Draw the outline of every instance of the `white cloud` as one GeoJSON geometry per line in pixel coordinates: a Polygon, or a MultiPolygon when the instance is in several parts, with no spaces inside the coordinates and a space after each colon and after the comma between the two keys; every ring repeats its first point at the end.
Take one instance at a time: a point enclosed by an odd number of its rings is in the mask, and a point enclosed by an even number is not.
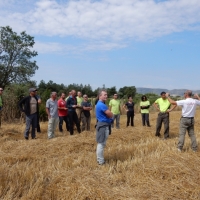
{"type": "Polygon", "coordinates": [[[88,43],[76,45],[62,44],[55,42],[51,42],[43,43],[45,42],[36,41],[34,47],[35,50],[39,53],[49,53],[66,54],[78,54],[82,53],[86,51],[97,51],[95,50],[102,51],[107,51],[118,48],[116,49],[124,48],[128,45],[124,44],[123,44],[108,42],[102,42],[104,41],[98,42],[88,43]]]}
{"type": "MultiPolygon", "coordinates": [[[[147,40],[156,38],[167,34],[189,30],[195,30],[199,29],[200,17],[200,0],[168,0],[160,2],[152,0],[127,0],[123,1],[115,0],[101,0],[97,1],[81,0],[58,1],[52,0],[40,0],[35,3],[31,0],[29,4],[27,0],[20,1],[14,0],[8,0],[10,6],[6,6],[0,7],[0,26],[10,25],[14,30],[19,31],[25,30],[30,34],[48,36],[59,36],[64,37],[71,36],[83,39],[99,41],[99,48],[100,47],[106,48],[105,41],[111,41],[108,45],[106,49],[118,48],[118,44],[112,41],[118,41],[130,39],[138,40],[147,40]],[[22,5],[22,1],[26,6],[26,12],[22,12],[19,5],[22,5]],[[18,5],[13,13],[13,11],[15,4],[18,5]],[[104,40],[104,45],[100,44],[104,40]]],[[[95,48],[95,46],[90,45],[86,48],[90,49],[95,48]]],[[[0,6],[4,5],[2,0],[0,0],[0,6]]]]}

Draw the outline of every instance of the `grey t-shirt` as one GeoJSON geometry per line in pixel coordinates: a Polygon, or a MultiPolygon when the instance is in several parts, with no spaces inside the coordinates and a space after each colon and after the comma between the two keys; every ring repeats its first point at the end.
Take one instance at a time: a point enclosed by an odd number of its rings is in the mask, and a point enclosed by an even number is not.
{"type": "Polygon", "coordinates": [[[47,100],[46,104],[46,108],[48,108],[50,113],[50,116],[53,118],[57,118],[58,116],[58,107],[57,100],[53,101],[51,98],[47,100]]]}

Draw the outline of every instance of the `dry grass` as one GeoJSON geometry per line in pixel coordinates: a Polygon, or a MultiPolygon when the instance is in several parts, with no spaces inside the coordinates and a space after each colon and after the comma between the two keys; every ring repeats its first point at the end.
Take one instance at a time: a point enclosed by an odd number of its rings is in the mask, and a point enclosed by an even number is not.
{"type": "MultiPolygon", "coordinates": [[[[80,200],[107,199],[134,199],[138,200],[145,199],[173,200],[194,199],[200,199],[200,152],[193,153],[190,148],[190,140],[186,137],[184,152],[179,154],[176,150],[180,111],[174,111],[170,117],[170,139],[165,141],[155,137],[156,113],[150,115],[151,123],[151,128],[141,126],[141,118],[138,113],[135,118],[135,127],[131,127],[125,128],[126,116],[121,116],[121,130],[114,130],[108,140],[105,152],[106,165],[102,166],[97,165],[95,152],[96,146],[94,128],[95,118],[92,122],[92,131],[71,136],[66,132],[62,135],[57,132],[57,137],[51,140],[47,140],[46,128],[48,123],[41,123],[42,133],[37,135],[38,139],[34,140],[25,141],[23,137],[24,124],[2,124],[0,135],[0,199],[45,199],[76,199],[80,200]]],[[[195,128],[198,142],[200,139],[200,111],[197,111],[195,128]]]]}

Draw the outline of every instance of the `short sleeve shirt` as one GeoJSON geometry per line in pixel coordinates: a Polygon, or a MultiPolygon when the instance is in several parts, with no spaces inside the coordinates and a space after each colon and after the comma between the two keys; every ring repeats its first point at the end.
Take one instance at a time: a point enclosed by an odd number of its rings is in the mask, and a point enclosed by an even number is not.
{"type": "MultiPolygon", "coordinates": [[[[90,102],[86,102],[84,100],[81,104],[82,107],[91,107],[91,103],[90,102]]],[[[86,117],[89,117],[90,115],[90,111],[88,110],[84,110],[83,108],[83,112],[86,117]]]]}
{"type": "Polygon", "coordinates": [[[195,99],[190,98],[186,98],[188,99],[182,100],[176,101],[176,102],[178,106],[182,106],[182,116],[185,117],[194,117],[196,110],[196,106],[199,105],[200,105],[200,101],[195,99]]]}
{"type": "Polygon", "coordinates": [[[50,113],[50,116],[53,118],[57,118],[58,116],[58,107],[57,100],[53,101],[51,98],[47,100],[46,104],[46,108],[48,108],[50,113]]]}
{"type": "Polygon", "coordinates": [[[83,98],[81,97],[76,96],[78,97],[76,97],[77,101],[77,105],[81,106],[81,104],[83,100],[83,98]]]}
{"type": "MultiPolygon", "coordinates": [[[[150,102],[148,101],[141,101],[140,104],[140,106],[149,106],[150,104],[150,102]]],[[[141,109],[141,113],[149,113],[149,108],[145,109],[141,109]]]]}
{"type": "Polygon", "coordinates": [[[159,105],[159,108],[161,112],[165,112],[169,109],[171,104],[170,103],[168,100],[169,99],[165,99],[159,98],[154,102],[159,105]]]}
{"type": "Polygon", "coordinates": [[[120,104],[120,100],[116,99],[112,99],[111,101],[110,99],[109,106],[111,106],[111,112],[115,115],[120,114],[120,108],[119,110],[120,104]]]}
{"type": "MultiPolygon", "coordinates": [[[[66,101],[62,99],[59,99],[57,103],[58,103],[58,107],[65,108],[66,108],[66,101]]],[[[68,112],[67,110],[62,109],[58,109],[58,115],[61,116],[67,116],[68,112]]]]}
{"type": "Polygon", "coordinates": [[[106,109],[107,111],[108,109],[107,105],[103,103],[103,102],[99,100],[96,106],[96,117],[99,122],[104,122],[111,123],[112,119],[108,118],[105,113],[106,109]]]}

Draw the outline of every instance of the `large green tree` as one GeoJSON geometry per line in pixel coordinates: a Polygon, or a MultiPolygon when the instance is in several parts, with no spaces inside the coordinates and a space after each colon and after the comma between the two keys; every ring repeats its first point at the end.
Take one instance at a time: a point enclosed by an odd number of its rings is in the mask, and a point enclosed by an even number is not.
{"type": "Polygon", "coordinates": [[[34,44],[35,44],[34,39],[35,38],[29,35],[24,31],[19,34],[18,34],[12,30],[13,29],[8,26],[4,27],[0,27],[0,87],[4,88],[11,83],[20,83],[29,81],[31,76],[32,77],[35,73],[35,72],[38,68],[35,61],[32,60],[33,57],[37,56],[37,52],[32,49],[34,44]]]}

